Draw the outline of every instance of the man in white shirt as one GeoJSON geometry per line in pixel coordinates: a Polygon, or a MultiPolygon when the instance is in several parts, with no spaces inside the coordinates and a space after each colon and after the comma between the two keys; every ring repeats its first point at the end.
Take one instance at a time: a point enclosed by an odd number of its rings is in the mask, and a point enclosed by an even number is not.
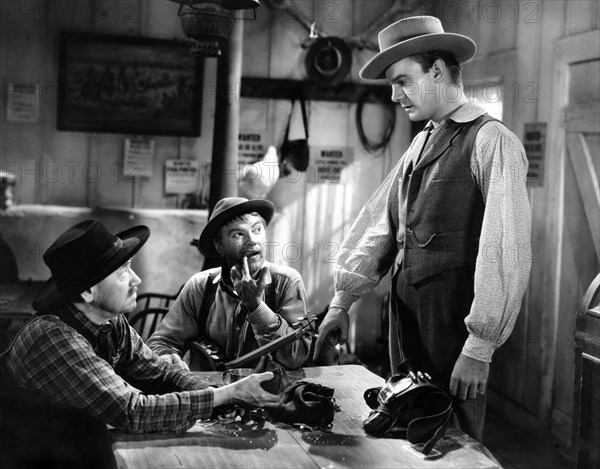
{"type": "Polygon", "coordinates": [[[320,328],[315,354],[326,341],[344,343],[348,337],[350,305],[362,295],[373,289],[391,267],[393,271],[389,346],[392,374],[404,359],[410,359],[414,366],[440,380],[457,399],[455,409],[458,425],[467,433],[481,441],[485,414],[485,393],[492,354],[509,336],[516,320],[530,272],[530,240],[531,220],[526,189],[527,160],[521,142],[503,124],[487,115],[483,109],[469,102],[463,93],[460,64],[470,60],[476,53],[475,43],[469,37],[445,32],[438,18],[424,16],[402,19],[379,33],[380,52],[361,69],[361,78],[385,78],[392,87],[392,100],[401,104],[411,121],[429,121],[423,132],[417,135],[397,165],[365,205],[342,244],[334,277],[334,298],[320,328]]]}

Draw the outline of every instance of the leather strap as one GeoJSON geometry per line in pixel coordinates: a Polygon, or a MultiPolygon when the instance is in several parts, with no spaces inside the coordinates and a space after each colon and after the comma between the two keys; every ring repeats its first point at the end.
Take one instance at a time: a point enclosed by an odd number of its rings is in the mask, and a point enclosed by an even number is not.
{"type": "Polygon", "coordinates": [[[214,302],[218,285],[219,284],[214,282],[215,275],[211,273],[208,278],[204,293],[201,304],[199,313],[198,324],[199,338],[206,338],[206,327],[208,315],[211,307],[214,302]]]}
{"type": "MultiPolygon", "coordinates": [[[[209,274],[209,276],[199,311],[199,319],[198,323],[199,329],[199,339],[206,338],[206,330],[207,320],[210,310],[215,298],[218,286],[218,282],[213,282],[217,274],[209,274]]],[[[275,290],[272,282],[265,286],[265,302],[274,312],[276,308],[275,301],[275,290]]]]}
{"type": "MultiPolygon", "coordinates": [[[[308,140],[309,136],[308,125],[308,121],[304,93],[301,91],[299,94],[302,114],[304,130],[305,132],[305,139],[308,140]]],[[[291,104],[291,109],[286,128],[284,136],[284,141],[287,141],[289,137],[289,133],[291,121],[293,114],[294,109],[296,100],[296,97],[293,97],[291,101],[292,105],[291,104]]]]}

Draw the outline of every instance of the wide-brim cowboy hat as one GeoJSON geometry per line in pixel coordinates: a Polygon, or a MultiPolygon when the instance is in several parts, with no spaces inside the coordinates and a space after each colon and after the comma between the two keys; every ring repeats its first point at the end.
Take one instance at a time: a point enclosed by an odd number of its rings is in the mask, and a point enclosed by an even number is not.
{"type": "Polygon", "coordinates": [[[268,226],[275,212],[275,207],[272,202],[262,199],[249,200],[245,198],[237,197],[228,197],[220,200],[215,206],[208,222],[201,234],[198,243],[198,247],[203,255],[214,257],[218,255],[213,243],[214,238],[220,228],[230,220],[238,216],[249,213],[255,212],[262,216],[268,226]]]}
{"type": "Polygon", "coordinates": [[[58,237],[56,241],[47,249],[43,256],[44,261],[51,270],[52,276],[42,285],[33,302],[34,310],[39,311],[69,296],[80,294],[101,281],[115,271],[126,262],[142,247],[149,237],[150,231],[148,227],[141,225],[128,229],[115,235],[111,233],[97,220],[86,220],[70,228],[58,237]]]}
{"type": "Polygon", "coordinates": [[[453,53],[459,63],[466,62],[474,57],[477,50],[475,42],[468,37],[460,34],[445,32],[439,19],[431,16],[418,16],[400,20],[387,27],[379,33],[378,38],[380,52],[367,62],[359,72],[360,77],[366,79],[380,79],[385,78],[385,70],[392,64],[402,59],[416,54],[435,50],[439,50],[453,53]]]}

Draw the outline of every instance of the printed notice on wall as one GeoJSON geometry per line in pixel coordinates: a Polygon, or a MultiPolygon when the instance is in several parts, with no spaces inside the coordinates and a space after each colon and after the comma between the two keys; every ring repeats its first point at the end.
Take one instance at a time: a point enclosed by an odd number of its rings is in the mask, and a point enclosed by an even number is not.
{"type": "Polygon", "coordinates": [[[131,177],[152,177],[153,175],[155,144],[154,140],[136,139],[126,139],[125,141],[123,173],[131,177]]]}
{"type": "Polygon", "coordinates": [[[167,160],[165,164],[165,192],[169,194],[187,194],[196,192],[198,185],[197,181],[199,172],[199,166],[197,161],[185,160],[167,160]]]}
{"type": "Polygon", "coordinates": [[[529,166],[527,176],[527,184],[531,186],[543,186],[544,160],[546,140],[547,123],[524,123],[524,134],[523,145],[529,162],[529,166]]]}
{"type": "Polygon", "coordinates": [[[308,181],[316,183],[339,183],[343,182],[342,177],[342,170],[347,166],[353,162],[354,154],[352,147],[314,146],[310,146],[310,156],[311,164],[308,170],[308,181]]]}
{"type": "Polygon", "coordinates": [[[39,121],[40,107],[40,86],[37,84],[30,84],[8,83],[7,90],[7,102],[6,115],[7,121],[13,122],[32,123],[36,123],[39,121]]]}
{"type": "Polygon", "coordinates": [[[239,133],[238,142],[238,162],[240,165],[251,164],[256,162],[262,159],[266,152],[267,148],[265,144],[265,133],[257,131],[243,131],[239,133]]]}

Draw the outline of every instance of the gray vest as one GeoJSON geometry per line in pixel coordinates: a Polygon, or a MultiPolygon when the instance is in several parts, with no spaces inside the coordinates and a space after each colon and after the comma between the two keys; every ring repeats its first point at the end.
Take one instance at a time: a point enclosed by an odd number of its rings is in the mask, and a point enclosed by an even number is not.
{"type": "Polygon", "coordinates": [[[485,206],[481,192],[471,172],[471,155],[476,134],[483,124],[494,119],[487,115],[483,115],[473,121],[465,123],[450,121],[434,144],[424,153],[413,169],[411,162],[406,176],[399,181],[400,199],[406,201],[406,214],[404,238],[400,243],[399,249],[403,249],[403,275],[409,284],[414,285],[434,275],[449,270],[470,267],[474,270],[479,246],[479,241],[485,206]]]}

